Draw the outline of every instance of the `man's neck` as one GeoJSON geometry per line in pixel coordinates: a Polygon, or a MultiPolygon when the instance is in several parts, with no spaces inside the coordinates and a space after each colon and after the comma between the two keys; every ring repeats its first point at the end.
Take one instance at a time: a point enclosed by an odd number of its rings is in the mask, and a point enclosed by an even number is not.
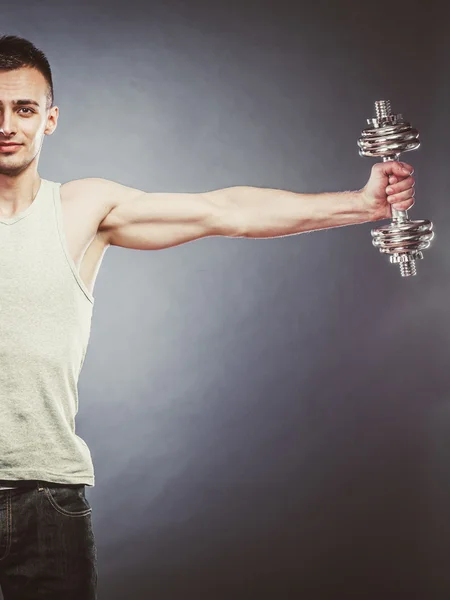
{"type": "Polygon", "coordinates": [[[15,177],[0,175],[0,216],[6,218],[10,218],[17,214],[22,212],[30,206],[36,196],[40,186],[41,179],[37,171],[27,170],[15,177]]]}

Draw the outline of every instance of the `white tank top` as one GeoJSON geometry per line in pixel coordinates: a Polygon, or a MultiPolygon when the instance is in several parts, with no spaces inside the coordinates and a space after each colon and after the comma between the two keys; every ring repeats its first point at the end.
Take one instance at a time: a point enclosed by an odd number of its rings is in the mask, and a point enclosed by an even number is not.
{"type": "Polygon", "coordinates": [[[94,472],[90,452],[86,444],[75,432],[75,419],[78,409],[78,380],[85,356],[89,339],[94,299],[85,286],[69,253],[64,234],[59,184],[41,178],[41,186],[33,202],[25,211],[10,218],[0,217],[0,480],[41,480],[58,483],[94,485],[94,472]]]}

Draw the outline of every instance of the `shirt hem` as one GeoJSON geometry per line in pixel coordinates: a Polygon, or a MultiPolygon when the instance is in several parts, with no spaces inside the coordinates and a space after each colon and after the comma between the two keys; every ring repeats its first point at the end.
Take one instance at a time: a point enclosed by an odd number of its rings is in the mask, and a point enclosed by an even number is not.
{"type": "Polygon", "coordinates": [[[74,485],[86,485],[93,488],[95,485],[95,476],[83,476],[65,477],[48,473],[26,472],[18,473],[17,471],[13,473],[8,473],[0,470],[0,480],[5,481],[36,480],[41,481],[45,481],[52,483],[74,485]]]}

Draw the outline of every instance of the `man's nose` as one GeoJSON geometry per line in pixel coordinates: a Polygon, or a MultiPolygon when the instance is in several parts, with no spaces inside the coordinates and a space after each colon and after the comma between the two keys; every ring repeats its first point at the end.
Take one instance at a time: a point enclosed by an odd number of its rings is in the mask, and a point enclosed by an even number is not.
{"type": "Polygon", "coordinates": [[[4,114],[2,115],[4,116],[0,116],[0,133],[4,135],[5,137],[9,137],[13,136],[16,132],[15,130],[15,126],[13,120],[11,116],[4,114]]]}

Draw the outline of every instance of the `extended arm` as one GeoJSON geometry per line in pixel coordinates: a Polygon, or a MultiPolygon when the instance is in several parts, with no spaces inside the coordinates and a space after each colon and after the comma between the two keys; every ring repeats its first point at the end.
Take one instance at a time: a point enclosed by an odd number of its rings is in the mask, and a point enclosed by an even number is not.
{"type": "Polygon", "coordinates": [[[275,189],[237,186],[201,193],[147,193],[102,179],[85,180],[111,208],[98,227],[108,244],[136,249],[159,249],[174,246],[200,238],[217,235],[233,237],[263,238],[284,236],[310,231],[372,221],[388,217],[390,209],[385,190],[390,176],[380,169],[391,168],[390,175],[396,175],[399,182],[393,186],[399,196],[390,202],[403,201],[410,207],[413,202],[413,179],[400,171],[402,164],[393,162],[374,167],[376,177],[380,179],[379,187],[384,185],[383,191],[374,195],[370,186],[357,191],[311,194],[305,194],[275,189]]]}

